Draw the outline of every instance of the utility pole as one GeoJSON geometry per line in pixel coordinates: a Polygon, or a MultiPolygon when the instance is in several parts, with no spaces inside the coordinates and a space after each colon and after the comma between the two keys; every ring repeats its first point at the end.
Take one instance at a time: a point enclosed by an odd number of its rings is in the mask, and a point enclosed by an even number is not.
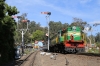
{"type": "Polygon", "coordinates": [[[46,19],[48,26],[48,53],[49,51],[50,38],[49,40],[50,37],[49,32],[49,28],[50,26],[49,25],[51,12],[41,12],[41,14],[47,14],[46,19]]]}

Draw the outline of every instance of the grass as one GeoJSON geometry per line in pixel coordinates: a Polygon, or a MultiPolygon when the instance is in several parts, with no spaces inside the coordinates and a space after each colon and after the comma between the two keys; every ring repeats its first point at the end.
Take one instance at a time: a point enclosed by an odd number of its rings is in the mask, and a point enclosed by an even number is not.
{"type": "Polygon", "coordinates": [[[30,49],[25,49],[25,54],[28,54],[33,51],[33,49],[29,50],[30,49]]]}
{"type": "Polygon", "coordinates": [[[92,48],[88,50],[88,53],[99,53],[99,49],[95,48],[92,48]]]}

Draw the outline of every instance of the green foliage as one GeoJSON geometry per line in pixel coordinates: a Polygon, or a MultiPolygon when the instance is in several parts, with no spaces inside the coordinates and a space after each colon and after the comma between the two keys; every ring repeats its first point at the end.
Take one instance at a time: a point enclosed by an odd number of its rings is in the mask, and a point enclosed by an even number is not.
{"type": "Polygon", "coordinates": [[[100,33],[97,33],[95,37],[95,42],[100,43],[100,33]]]}
{"type": "Polygon", "coordinates": [[[89,49],[88,53],[99,53],[99,50],[95,48],[90,48],[92,49],[89,49]]]}
{"type": "Polygon", "coordinates": [[[7,15],[11,16],[16,14],[20,12],[17,11],[17,9],[14,5],[13,7],[8,5],[9,4],[5,4],[5,11],[6,15],[7,15]]]}
{"type": "MultiPolygon", "coordinates": [[[[11,17],[11,16],[16,14],[20,12],[16,10],[18,9],[14,6],[15,7],[10,6],[4,2],[6,1],[4,0],[0,0],[0,52],[1,56],[0,59],[0,63],[6,62],[5,63],[9,61],[9,60],[13,60],[14,58],[14,42],[19,43],[21,43],[21,33],[19,32],[15,32],[15,30],[16,24],[14,19],[12,18],[11,17]]],[[[24,35],[24,40],[25,42],[23,43],[28,43],[34,40],[41,40],[45,39],[45,35],[48,31],[48,28],[46,27],[41,27],[40,23],[37,24],[35,21],[31,21],[29,24],[29,28],[28,33],[27,31],[24,35]]],[[[50,21],[49,25],[50,29],[50,37],[51,43],[52,41],[54,45],[55,43],[55,38],[58,31],[64,28],[67,28],[69,26],[77,26],[81,27],[82,31],[83,30],[85,26],[89,26],[91,30],[91,26],[81,19],[77,18],[74,18],[73,24],[72,22],[70,25],[67,23],[62,24],[62,22],[58,21],[59,22],[50,21]]],[[[24,28],[26,27],[26,23],[22,23],[21,20],[25,19],[26,15],[27,16],[26,14],[23,14],[20,16],[24,17],[19,20],[20,23],[19,28],[24,28]]],[[[100,34],[99,32],[96,36],[92,36],[92,39],[93,41],[95,37],[96,42],[98,43],[97,46],[100,46],[100,34]]],[[[90,41],[87,38],[87,34],[85,34],[85,38],[87,41],[88,42],[90,41]]],[[[91,50],[90,51],[91,53],[91,50]]]]}
{"type": "Polygon", "coordinates": [[[21,42],[22,37],[21,39],[21,33],[16,31],[15,34],[14,38],[15,42],[15,44],[20,44],[21,42]]]}
{"type": "Polygon", "coordinates": [[[79,26],[83,31],[86,26],[88,26],[90,30],[91,28],[91,26],[86,22],[79,18],[73,18],[74,22],[73,20],[73,24],[72,22],[70,26],[79,26]]]}
{"type": "Polygon", "coordinates": [[[99,47],[100,47],[100,42],[96,42],[96,46],[99,47]]]}
{"type": "Polygon", "coordinates": [[[5,0],[0,0],[0,21],[5,15],[4,11],[5,9],[5,5],[4,7],[5,3],[5,0]]]}
{"type": "Polygon", "coordinates": [[[43,39],[44,35],[44,32],[40,30],[35,30],[37,31],[33,32],[33,36],[32,39],[35,40],[43,40],[44,38],[43,39]]]}
{"type": "Polygon", "coordinates": [[[0,64],[3,63],[1,64],[6,63],[10,60],[13,60],[14,58],[14,41],[15,27],[16,23],[15,25],[15,20],[11,18],[13,17],[10,16],[17,14],[18,12],[16,8],[17,7],[12,7],[6,4],[5,1],[6,0],[0,0],[0,53],[1,55],[0,60],[0,64]]]}
{"type": "Polygon", "coordinates": [[[49,25],[50,27],[50,36],[51,40],[55,38],[54,36],[58,33],[58,31],[68,27],[70,25],[67,23],[62,24],[59,20],[59,22],[50,21],[49,25]]]}

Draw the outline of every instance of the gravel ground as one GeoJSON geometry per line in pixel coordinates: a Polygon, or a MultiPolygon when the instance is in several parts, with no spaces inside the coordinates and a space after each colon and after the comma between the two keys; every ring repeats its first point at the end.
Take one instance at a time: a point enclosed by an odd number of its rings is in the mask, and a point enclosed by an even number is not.
{"type": "Polygon", "coordinates": [[[43,55],[45,56],[40,55],[40,52],[39,52],[36,57],[35,61],[34,66],[100,66],[100,57],[91,56],[81,55],[69,54],[63,55],[65,54],[58,54],[56,57],[56,61],[53,57],[53,59],[50,58],[51,55],[43,55]]]}
{"type": "MultiPolygon", "coordinates": [[[[56,60],[55,57],[50,58],[52,57],[51,56],[55,56],[55,55],[52,54],[52,53],[49,55],[45,55],[47,54],[41,55],[40,53],[42,52],[38,52],[36,56],[34,54],[34,53],[28,58],[22,66],[32,66],[32,62],[33,64],[33,66],[100,66],[100,55],[99,57],[97,56],[91,56],[83,55],[69,54],[57,54],[56,57],[56,60]],[[35,56],[35,62],[34,59],[34,55],[35,56]]],[[[16,64],[14,65],[14,64],[10,66],[16,66],[16,64]]],[[[6,65],[9,66],[11,65],[6,65]]]]}

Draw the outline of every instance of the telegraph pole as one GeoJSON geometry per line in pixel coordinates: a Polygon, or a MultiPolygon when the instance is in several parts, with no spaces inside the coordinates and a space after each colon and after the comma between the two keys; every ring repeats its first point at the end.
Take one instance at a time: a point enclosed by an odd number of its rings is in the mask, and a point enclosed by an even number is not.
{"type": "Polygon", "coordinates": [[[50,26],[49,25],[51,12],[41,12],[41,14],[47,14],[46,19],[48,26],[48,52],[49,50],[50,40],[49,37],[50,39],[49,32],[49,28],[50,26]]]}

